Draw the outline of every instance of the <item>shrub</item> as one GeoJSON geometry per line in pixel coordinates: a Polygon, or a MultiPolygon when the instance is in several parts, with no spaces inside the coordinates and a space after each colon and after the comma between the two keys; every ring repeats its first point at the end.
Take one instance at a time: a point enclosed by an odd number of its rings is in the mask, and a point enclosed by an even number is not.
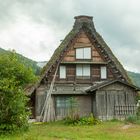
{"type": "Polygon", "coordinates": [[[92,115],[94,114],[89,115],[91,116],[85,117],[81,117],[80,119],[79,115],[77,115],[74,117],[73,118],[69,117],[68,117],[64,119],[64,123],[70,125],[95,125],[100,123],[101,122],[92,115]]]}
{"type": "Polygon", "coordinates": [[[140,104],[137,110],[137,113],[136,114],[139,119],[140,119],[140,104]]]}
{"type": "Polygon", "coordinates": [[[135,116],[129,116],[126,120],[126,122],[137,124],[140,124],[140,105],[138,108],[135,116]]]}
{"type": "Polygon", "coordinates": [[[29,112],[28,112],[26,104],[27,104],[27,97],[25,96],[24,89],[27,85],[28,84],[35,81],[36,79],[35,75],[33,73],[30,68],[25,67],[17,58],[16,54],[12,53],[5,55],[0,55],[0,133],[7,133],[19,130],[26,130],[28,127],[28,118],[29,112]]]}
{"type": "Polygon", "coordinates": [[[26,129],[28,126],[28,114],[29,114],[26,109],[26,105],[27,99],[23,92],[22,88],[20,88],[16,86],[14,81],[10,80],[0,80],[0,133],[12,132],[17,130],[26,129]]]}
{"type": "Polygon", "coordinates": [[[76,119],[78,116],[78,103],[76,98],[72,97],[71,98],[67,100],[67,102],[69,105],[69,113],[67,114],[69,118],[74,119],[76,119]]]}
{"type": "Polygon", "coordinates": [[[137,119],[137,117],[135,116],[128,116],[130,117],[126,118],[126,122],[133,123],[135,123],[137,119]]]}

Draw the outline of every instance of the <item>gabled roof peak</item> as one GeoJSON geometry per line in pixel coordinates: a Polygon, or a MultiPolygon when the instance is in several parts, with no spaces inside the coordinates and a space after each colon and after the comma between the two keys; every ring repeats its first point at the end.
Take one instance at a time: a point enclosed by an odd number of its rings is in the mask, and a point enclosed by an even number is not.
{"type": "Polygon", "coordinates": [[[93,17],[92,16],[80,15],[81,16],[76,16],[74,17],[75,21],[73,28],[74,27],[75,28],[79,28],[85,24],[90,27],[94,29],[93,17]]]}

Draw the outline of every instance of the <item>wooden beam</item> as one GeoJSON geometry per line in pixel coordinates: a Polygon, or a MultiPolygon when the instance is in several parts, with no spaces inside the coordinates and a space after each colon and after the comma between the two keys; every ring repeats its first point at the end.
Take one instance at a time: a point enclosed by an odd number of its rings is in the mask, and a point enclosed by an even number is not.
{"type": "Polygon", "coordinates": [[[116,77],[120,78],[123,77],[121,76],[123,75],[120,75],[116,77]]]}
{"type": "Polygon", "coordinates": [[[106,62],[110,63],[113,61],[109,60],[106,62]]]}

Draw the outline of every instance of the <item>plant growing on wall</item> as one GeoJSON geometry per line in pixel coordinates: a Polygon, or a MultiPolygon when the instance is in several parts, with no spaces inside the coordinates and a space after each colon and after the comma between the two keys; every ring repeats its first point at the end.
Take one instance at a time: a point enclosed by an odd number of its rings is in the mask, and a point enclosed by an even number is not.
{"type": "Polygon", "coordinates": [[[69,99],[68,100],[69,108],[69,112],[68,117],[72,119],[78,119],[79,117],[78,111],[79,113],[78,107],[78,103],[76,98],[72,97],[69,99]]]}

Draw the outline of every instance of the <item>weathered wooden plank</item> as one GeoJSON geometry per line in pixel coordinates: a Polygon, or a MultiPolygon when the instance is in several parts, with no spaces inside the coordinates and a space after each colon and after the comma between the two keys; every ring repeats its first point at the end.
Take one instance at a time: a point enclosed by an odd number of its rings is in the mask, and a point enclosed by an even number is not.
{"type": "Polygon", "coordinates": [[[107,105],[106,103],[107,107],[107,121],[109,119],[113,119],[114,115],[114,111],[115,99],[114,97],[116,93],[116,91],[106,91],[107,101],[107,105]]]}
{"type": "Polygon", "coordinates": [[[96,96],[96,100],[97,114],[98,118],[104,120],[106,119],[107,110],[106,105],[106,95],[105,91],[97,91],[96,96]]]}

